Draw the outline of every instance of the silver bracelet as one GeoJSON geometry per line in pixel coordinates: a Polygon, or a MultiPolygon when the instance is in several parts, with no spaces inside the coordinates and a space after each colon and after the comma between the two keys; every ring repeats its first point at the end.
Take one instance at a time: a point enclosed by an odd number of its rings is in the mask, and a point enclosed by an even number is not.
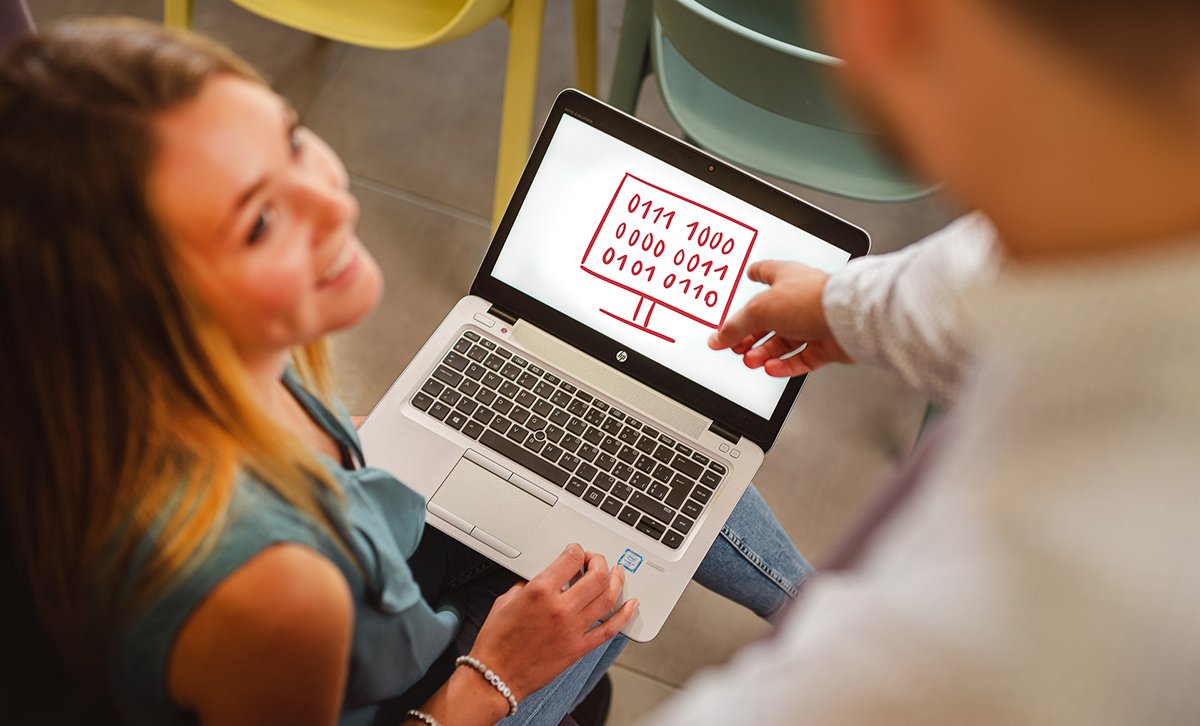
{"type": "Polygon", "coordinates": [[[479,672],[487,682],[499,691],[501,695],[505,697],[509,704],[509,711],[507,716],[511,717],[517,713],[518,707],[518,701],[512,694],[511,690],[497,674],[478,660],[467,655],[457,657],[455,661],[456,666],[468,665],[479,672]]]}
{"type": "Polygon", "coordinates": [[[411,709],[406,712],[406,717],[416,719],[422,722],[428,726],[441,726],[441,724],[433,717],[421,711],[415,709],[411,709]]]}

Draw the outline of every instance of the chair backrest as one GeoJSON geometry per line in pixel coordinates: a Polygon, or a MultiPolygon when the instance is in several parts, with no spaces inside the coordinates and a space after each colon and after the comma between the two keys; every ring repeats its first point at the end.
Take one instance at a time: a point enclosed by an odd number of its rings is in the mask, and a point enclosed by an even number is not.
{"type": "Polygon", "coordinates": [[[366,47],[397,50],[418,48],[446,42],[468,35],[501,16],[513,0],[335,0],[234,0],[237,4],[254,13],[284,25],[334,40],[366,47]]]}
{"type": "Polygon", "coordinates": [[[655,0],[655,13],[662,32],[680,54],[698,71],[731,93],[757,106],[794,120],[825,128],[856,133],[866,132],[841,102],[837,88],[840,60],[815,48],[810,25],[803,16],[796,0],[759,0],[752,2],[733,0],[655,0]]]}

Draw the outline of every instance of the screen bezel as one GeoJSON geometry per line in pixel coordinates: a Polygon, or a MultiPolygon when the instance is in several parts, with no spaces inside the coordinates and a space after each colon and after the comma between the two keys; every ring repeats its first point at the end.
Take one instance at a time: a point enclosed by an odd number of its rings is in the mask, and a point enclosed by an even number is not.
{"type": "Polygon", "coordinates": [[[793,225],[849,253],[851,259],[865,255],[870,247],[867,232],[712,156],[576,90],[568,89],[559,94],[541,131],[524,170],[471,287],[471,294],[484,298],[506,312],[547,331],[589,355],[707,417],[732,434],[743,436],[768,451],[778,434],[803,384],[804,375],[790,380],[769,419],[763,417],[710,390],[496,278],[491,274],[562,117],[566,114],[793,225]],[[618,352],[624,352],[627,358],[618,364],[618,352]]]}

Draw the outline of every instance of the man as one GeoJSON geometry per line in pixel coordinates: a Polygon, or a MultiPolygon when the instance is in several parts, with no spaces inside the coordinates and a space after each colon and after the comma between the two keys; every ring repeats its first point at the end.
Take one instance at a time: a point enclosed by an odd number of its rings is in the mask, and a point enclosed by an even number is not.
{"type": "Polygon", "coordinates": [[[817,576],[774,638],[745,649],[727,668],[703,675],[646,721],[651,724],[1158,724],[1200,723],[1200,565],[1200,192],[1200,3],[1174,0],[829,0],[825,5],[827,36],[843,59],[849,90],[918,170],[945,181],[947,192],[991,221],[998,251],[960,255],[952,232],[896,256],[854,264],[831,279],[796,265],[759,264],[749,274],[772,285],[714,335],[713,348],[730,347],[770,375],[788,375],[857,357],[897,367],[915,383],[956,402],[930,450],[904,472],[918,486],[851,558],[854,568],[817,576]],[[949,301],[952,313],[926,317],[937,300],[949,301]],[[798,357],[780,358],[803,340],[810,345],[798,357]],[[751,344],[769,330],[776,337],[754,349],[751,344]]]}

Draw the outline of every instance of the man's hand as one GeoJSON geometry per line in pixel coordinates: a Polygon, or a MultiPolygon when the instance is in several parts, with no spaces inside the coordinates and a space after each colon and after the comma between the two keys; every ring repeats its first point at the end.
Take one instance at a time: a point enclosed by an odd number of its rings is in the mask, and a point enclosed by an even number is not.
{"type": "Polygon", "coordinates": [[[853,362],[832,336],[822,307],[822,293],[829,274],[799,263],[770,260],[750,265],[747,275],[750,280],[768,284],[770,289],[758,294],[742,309],[728,319],[709,339],[709,347],[715,350],[728,348],[742,357],[748,368],[763,367],[768,376],[787,377],[805,374],[830,362],[849,363],[853,362]],[[788,354],[802,348],[794,356],[788,354]]]}

